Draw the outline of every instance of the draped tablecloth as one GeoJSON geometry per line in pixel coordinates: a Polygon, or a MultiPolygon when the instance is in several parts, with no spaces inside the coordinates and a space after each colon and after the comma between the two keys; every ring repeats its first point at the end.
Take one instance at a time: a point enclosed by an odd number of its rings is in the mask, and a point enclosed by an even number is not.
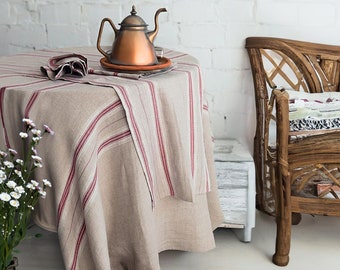
{"type": "Polygon", "coordinates": [[[199,66],[196,60],[189,55],[165,49],[165,55],[175,65],[166,73],[136,79],[98,74],[103,70],[98,62],[101,56],[94,48],[81,47],[58,50],[47,50],[0,57],[0,110],[1,114],[0,147],[8,146],[19,150],[21,142],[18,134],[22,126],[21,118],[31,118],[38,125],[46,124],[55,131],[55,135],[46,137],[41,142],[38,149],[45,165],[36,172],[37,179],[48,178],[53,186],[46,198],[40,201],[35,213],[35,222],[45,229],[57,232],[66,269],[92,270],[127,269],[131,270],[160,269],[158,252],[171,249],[202,252],[215,248],[213,231],[223,220],[217,193],[213,159],[213,143],[207,105],[204,100],[203,86],[199,66]],[[61,80],[51,81],[41,73],[40,67],[45,65],[51,57],[66,53],[79,53],[86,57],[92,74],[81,77],[65,77],[61,80]]]}

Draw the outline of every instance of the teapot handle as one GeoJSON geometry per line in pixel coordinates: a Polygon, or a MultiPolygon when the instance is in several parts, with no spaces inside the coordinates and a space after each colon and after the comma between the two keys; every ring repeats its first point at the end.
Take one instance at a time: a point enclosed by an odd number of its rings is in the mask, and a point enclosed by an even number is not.
{"type": "Polygon", "coordinates": [[[97,48],[99,52],[103,55],[109,60],[110,60],[110,54],[109,54],[102,49],[101,46],[100,47],[102,33],[105,22],[109,22],[115,33],[116,36],[118,31],[111,19],[107,18],[104,18],[101,22],[101,23],[98,35],[97,42],[97,48]]]}

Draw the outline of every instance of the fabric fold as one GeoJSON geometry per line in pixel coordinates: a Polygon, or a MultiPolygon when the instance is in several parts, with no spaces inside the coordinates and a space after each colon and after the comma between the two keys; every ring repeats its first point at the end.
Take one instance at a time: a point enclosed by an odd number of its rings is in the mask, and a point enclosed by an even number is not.
{"type": "Polygon", "coordinates": [[[46,66],[41,66],[42,73],[46,75],[49,79],[53,80],[57,80],[61,78],[66,75],[77,76],[83,77],[87,75],[88,69],[87,58],[82,55],[73,53],[71,54],[66,54],[60,55],[50,58],[46,66]]]}

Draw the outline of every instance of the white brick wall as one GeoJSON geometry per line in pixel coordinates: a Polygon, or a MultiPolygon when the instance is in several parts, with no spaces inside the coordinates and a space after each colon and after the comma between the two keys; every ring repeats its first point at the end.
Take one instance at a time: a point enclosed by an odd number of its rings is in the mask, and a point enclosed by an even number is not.
{"type": "MultiPolygon", "coordinates": [[[[333,44],[340,44],[340,1],[335,0],[172,0],[69,0],[0,0],[0,55],[14,54],[18,52],[48,48],[95,45],[100,21],[105,17],[109,17],[117,24],[130,13],[132,4],[136,5],[138,14],[153,28],[153,17],[156,10],[161,7],[166,7],[168,12],[159,15],[160,30],[154,44],[190,53],[197,57],[201,62],[205,86],[209,102],[214,135],[218,138],[237,137],[251,149],[254,129],[254,116],[253,89],[248,60],[244,46],[246,36],[274,36],[333,44]]],[[[107,31],[103,37],[103,43],[112,44],[112,34],[107,31]]]]}

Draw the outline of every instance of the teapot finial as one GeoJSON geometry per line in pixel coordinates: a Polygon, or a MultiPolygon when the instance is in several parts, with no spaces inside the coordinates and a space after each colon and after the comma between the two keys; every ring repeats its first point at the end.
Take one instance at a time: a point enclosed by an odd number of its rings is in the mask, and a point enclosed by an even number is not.
{"type": "Polygon", "coordinates": [[[134,4],[132,7],[132,9],[130,13],[132,15],[136,15],[137,14],[136,9],[134,4]]]}

